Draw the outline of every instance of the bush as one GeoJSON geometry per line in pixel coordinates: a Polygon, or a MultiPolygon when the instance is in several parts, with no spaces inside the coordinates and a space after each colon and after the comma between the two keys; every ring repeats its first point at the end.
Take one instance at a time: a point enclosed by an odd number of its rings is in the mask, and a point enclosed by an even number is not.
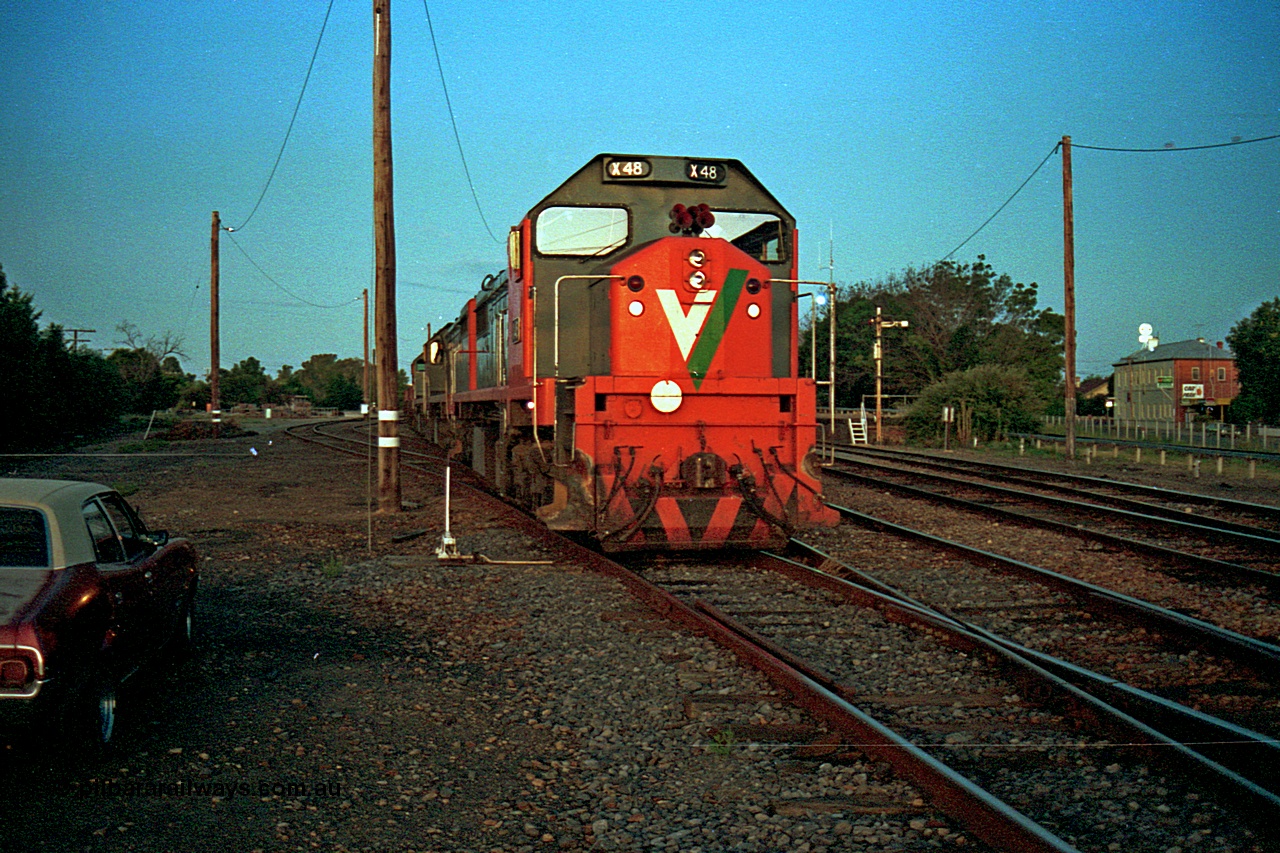
{"type": "Polygon", "coordinates": [[[1036,393],[1026,371],[1021,368],[996,365],[983,365],[949,374],[923,391],[909,410],[905,420],[908,437],[913,441],[927,444],[941,441],[944,429],[941,414],[944,406],[954,406],[956,419],[952,429],[957,441],[967,442],[974,437],[984,441],[999,440],[1014,432],[1027,432],[1036,430],[1039,415],[1044,411],[1045,403],[1036,393]]]}

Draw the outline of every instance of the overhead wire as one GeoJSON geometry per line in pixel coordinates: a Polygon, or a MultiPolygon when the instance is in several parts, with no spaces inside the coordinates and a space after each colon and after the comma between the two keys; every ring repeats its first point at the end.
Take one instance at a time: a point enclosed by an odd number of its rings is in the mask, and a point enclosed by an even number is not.
{"type": "Polygon", "coordinates": [[[1034,177],[1051,157],[1062,147],[1059,141],[1040,162],[1031,173],[1005,201],[972,233],[953,249],[940,259],[944,261],[950,258],[979,233],[1002,212],[1034,177]]]}
{"type": "MultiPolygon", "coordinates": [[[[1280,133],[1262,137],[1247,139],[1239,139],[1228,142],[1179,147],[1179,146],[1155,148],[1134,148],[1088,145],[1072,142],[1071,148],[1109,152],[1134,153],[1169,153],[1207,150],[1256,143],[1280,139],[1280,133]]],[[[1005,201],[972,233],[953,249],[940,259],[944,261],[950,258],[994,220],[1035,176],[1050,158],[1061,149],[1063,143],[1059,141],[1031,173],[1005,201]]]]}
{"type": "Polygon", "coordinates": [[[239,231],[246,227],[256,213],[265,197],[280,164],[294,125],[313,70],[332,9],[334,0],[330,0],[325,15],[306,74],[282,143],[264,186],[255,204],[243,223],[234,228],[226,228],[226,232],[239,231]]]}
{"type": "Polygon", "coordinates": [[[229,231],[228,237],[236,247],[259,273],[281,291],[295,300],[311,307],[322,309],[334,309],[346,306],[362,298],[357,297],[332,304],[320,304],[312,302],[294,293],[279,283],[271,276],[251,257],[229,231]]]}
{"type": "Polygon", "coordinates": [[[482,223],[491,238],[496,243],[501,243],[491,229],[483,212],[468,166],[451,102],[428,6],[427,0],[423,0],[423,5],[443,92],[462,166],[473,200],[482,223]]]}
{"type": "Polygon", "coordinates": [[[1280,133],[1267,136],[1249,139],[1237,139],[1229,142],[1188,146],[1167,146],[1159,148],[1132,148],[1097,146],[1081,144],[1073,142],[1072,148],[1112,152],[1137,153],[1169,153],[1204,150],[1249,144],[1280,139],[1280,133]]]}

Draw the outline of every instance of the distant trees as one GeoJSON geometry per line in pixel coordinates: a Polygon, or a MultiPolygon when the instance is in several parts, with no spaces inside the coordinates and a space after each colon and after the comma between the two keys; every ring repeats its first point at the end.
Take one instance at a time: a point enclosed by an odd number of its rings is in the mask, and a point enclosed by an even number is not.
{"type": "Polygon", "coordinates": [[[1262,304],[1247,317],[1236,323],[1226,338],[1235,356],[1235,363],[1242,391],[1231,406],[1233,418],[1241,422],[1260,420],[1271,424],[1280,423],[1280,297],[1262,304]]]}
{"type": "MultiPolygon", "coordinates": [[[[1064,317],[1038,305],[1038,285],[1015,282],[1006,274],[998,274],[981,254],[973,264],[945,261],[869,283],[865,282],[843,289],[836,309],[837,405],[855,407],[874,392],[874,319],[877,306],[886,318],[909,321],[909,327],[884,332],[883,394],[921,396],[934,385],[957,392],[974,381],[1015,383],[992,416],[992,423],[1008,424],[1016,420],[1009,406],[1021,405],[1024,412],[1039,411],[1060,392],[1063,366],[1064,317]],[[970,374],[963,380],[950,378],[987,365],[1011,369],[970,374]]],[[[826,375],[823,368],[830,313],[818,317],[819,376],[826,375]]],[[[807,373],[811,348],[811,335],[801,334],[801,363],[807,373]]],[[[986,414],[976,416],[975,429],[985,430],[986,414]]]]}
{"type": "Polygon", "coordinates": [[[124,384],[117,371],[97,354],[86,350],[68,351],[61,328],[52,324],[41,330],[37,324],[41,314],[34,308],[32,296],[10,286],[0,267],[0,401],[8,412],[0,420],[0,449],[7,451],[53,446],[77,435],[94,433],[114,422],[120,411],[124,384]]]}

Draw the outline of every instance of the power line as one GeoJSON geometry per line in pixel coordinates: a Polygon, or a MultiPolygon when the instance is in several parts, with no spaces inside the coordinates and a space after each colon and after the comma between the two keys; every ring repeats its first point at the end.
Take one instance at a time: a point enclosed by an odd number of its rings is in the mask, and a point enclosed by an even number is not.
{"type": "Polygon", "coordinates": [[[243,230],[253,217],[264,199],[275,175],[290,137],[295,122],[317,57],[333,4],[333,0],[330,0],[312,56],[283,141],[274,163],[261,193],[247,218],[237,228],[228,228],[227,232],[243,230]]]}
{"type": "Polygon", "coordinates": [[[941,261],[950,258],[971,240],[1002,212],[1005,208],[1035,176],[1049,159],[1059,150],[1061,143],[1057,143],[1032,172],[1018,187],[1008,199],[970,235],[952,250],[942,257],[941,261]]]}
{"type": "Polygon", "coordinates": [[[423,0],[423,4],[439,74],[450,119],[465,176],[478,213],[486,231],[496,244],[500,242],[491,229],[481,207],[468,167],[448,92],[447,85],[430,16],[427,1],[423,0]]]}
{"type": "Polygon", "coordinates": [[[281,291],[295,300],[308,306],[320,309],[333,309],[343,307],[359,300],[360,296],[342,302],[326,305],[314,303],[301,297],[287,289],[273,278],[251,257],[230,232],[228,232],[228,237],[236,247],[259,273],[281,291]]]}
{"type": "MultiPolygon", "coordinates": [[[[1280,139],[1280,133],[1259,138],[1234,140],[1229,142],[1182,147],[1132,148],[1097,146],[1072,143],[1072,148],[1076,148],[1108,152],[1141,153],[1166,153],[1195,151],[1243,145],[1280,139]]],[[[940,260],[946,260],[954,255],[998,216],[1061,147],[1059,142],[1003,204],[969,236],[940,260]]]]}
{"type": "Polygon", "coordinates": [[[1072,148],[1077,148],[1110,152],[1141,153],[1167,153],[1195,151],[1243,145],[1280,139],[1280,133],[1264,137],[1249,139],[1238,139],[1223,143],[1207,144],[1183,147],[1171,145],[1159,148],[1132,148],[1095,146],[1072,143],[1072,148]]]}

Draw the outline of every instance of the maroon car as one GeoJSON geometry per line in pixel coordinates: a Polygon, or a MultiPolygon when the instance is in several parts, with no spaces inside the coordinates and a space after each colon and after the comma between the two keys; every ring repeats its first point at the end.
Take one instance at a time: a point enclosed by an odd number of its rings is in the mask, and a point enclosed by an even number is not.
{"type": "Polygon", "coordinates": [[[186,540],[169,538],[165,531],[149,532],[131,506],[114,490],[96,483],[50,480],[0,479],[0,726],[7,728],[29,722],[52,723],[64,732],[82,734],[92,742],[105,745],[113,736],[118,686],[148,662],[190,643],[198,578],[196,552],[186,540]]]}

